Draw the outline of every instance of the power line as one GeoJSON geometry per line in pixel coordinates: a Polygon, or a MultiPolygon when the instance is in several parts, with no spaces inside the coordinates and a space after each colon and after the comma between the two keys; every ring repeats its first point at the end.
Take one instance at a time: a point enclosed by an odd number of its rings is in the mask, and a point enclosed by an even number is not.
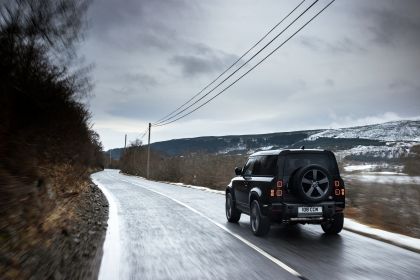
{"type": "Polygon", "coordinates": [[[279,33],[273,38],[256,53],[233,72],[230,74],[213,88],[208,92],[197,100],[187,107],[180,111],[176,114],[169,118],[164,122],[159,123],[155,124],[155,126],[162,125],[166,122],[177,117],[190,108],[202,100],[215,90],[221,85],[235,74],[252,60],[271,44],[275,40],[281,35],[291,26],[310,9],[320,0],[316,0],[308,7],[296,18],[287,26],[279,33]]]}
{"type": "Polygon", "coordinates": [[[295,32],[290,36],[282,43],[267,55],[255,65],[243,74],[217,94],[203,103],[203,104],[175,119],[168,122],[162,123],[154,126],[163,126],[177,121],[191,114],[207,104],[218,96],[220,95],[236,83],[253,70],[263,62],[281,47],[285,44],[298,33],[317,17],[332,4],[336,0],[332,0],[322,9],[316,14],[308,21],[295,32]]]}
{"type": "Polygon", "coordinates": [[[214,79],[213,81],[208,84],[201,90],[196,94],[180,106],[170,113],[152,124],[154,125],[162,123],[167,121],[176,116],[171,116],[177,112],[197,97],[213,84],[221,77],[231,69],[240,61],[251,51],[258,45],[274,30],[282,23],[306,1],[307,0],[302,0],[299,4],[280,21],[273,27],[257,42],[241,56],[231,65],[214,79]]]}
{"type": "Polygon", "coordinates": [[[141,139],[143,139],[148,132],[148,129],[146,129],[140,138],[141,139]]]}
{"type": "Polygon", "coordinates": [[[142,136],[138,139],[142,140],[148,132],[148,130],[150,129],[146,128],[141,135],[142,136]]]}

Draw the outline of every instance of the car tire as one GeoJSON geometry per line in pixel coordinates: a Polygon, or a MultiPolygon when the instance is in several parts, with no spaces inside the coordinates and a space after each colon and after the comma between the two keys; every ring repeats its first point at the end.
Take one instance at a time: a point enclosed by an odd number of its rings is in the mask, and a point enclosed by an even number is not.
{"type": "Polygon", "coordinates": [[[321,226],[323,230],[326,234],[338,234],[343,229],[344,219],[344,214],[342,213],[336,213],[333,217],[333,219],[334,220],[323,223],[321,223],[321,226]]]}
{"type": "Polygon", "coordinates": [[[236,223],[240,220],[241,214],[241,212],[236,208],[235,203],[231,194],[232,193],[227,193],[226,196],[225,208],[226,216],[227,220],[232,223],[236,223]]]}
{"type": "Polygon", "coordinates": [[[305,167],[299,169],[295,173],[293,183],[293,187],[296,193],[303,199],[308,202],[319,202],[323,201],[330,195],[332,187],[332,182],[330,174],[328,170],[318,165],[309,165],[305,167]],[[314,173],[318,178],[312,178],[314,173]]]}
{"type": "Polygon", "coordinates": [[[269,217],[262,215],[260,208],[259,202],[257,200],[253,200],[251,203],[250,220],[250,224],[251,230],[255,236],[263,236],[267,234],[269,232],[270,228],[270,222],[269,217]]]}

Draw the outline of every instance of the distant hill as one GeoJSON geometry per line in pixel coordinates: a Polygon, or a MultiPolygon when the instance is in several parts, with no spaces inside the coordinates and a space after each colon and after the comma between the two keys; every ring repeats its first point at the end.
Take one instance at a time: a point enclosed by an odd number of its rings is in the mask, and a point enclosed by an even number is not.
{"type": "Polygon", "coordinates": [[[310,140],[314,140],[318,138],[358,138],[374,140],[391,141],[411,141],[420,142],[420,121],[394,121],[385,123],[372,125],[353,127],[349,128],[333,129],[324,130],[318,133],[314,134],[309,137],[310,140]]]}
{"type": "Polygon", "coordinates": [[[105,153],[105,154],[108,158],[109,157],[111,153],[111,158],[114,160],[119,160],[121,157],[123,153],[124,149],[125,148],[116,148],[108,150],[105,153]]]}
{"type": "MultiPolygon", "coordinates": [[[[177,139],[153,143],[151,148],[171,156],[175,156],[199,152],[215,154],[249,154],[259,150],[266,150],[288,148],[299,148],[304,145],[307,148],[316,148],[332,150],[336,152],[337,157],[359,160],[377,161],[381,159],[391,160],[408,154],[410,148],[414,145],[420,144],[420,121],[396,121],[379,124],[338,129],[325,129],[250,135],[209,136],[193,138],[177,139]]],[[[117,159],[121,156],[123,149],[111,149],[113,159],[117,159]]]]}

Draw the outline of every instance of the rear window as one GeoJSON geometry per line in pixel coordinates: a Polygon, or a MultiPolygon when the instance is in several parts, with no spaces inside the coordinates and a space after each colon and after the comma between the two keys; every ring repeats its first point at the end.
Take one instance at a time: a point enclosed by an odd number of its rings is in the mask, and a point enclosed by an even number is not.
{"type": "Polygon", "coordinates": [[[289,175],[297,169],[303,167],[314,164],[319,165],[325,168],[332,174],[337,174],[338,172],[335,161],[326,153],[296,153],[294,154],[288,154],[286,157],[285,165],[284,167],[285,175],[289,175]]]}

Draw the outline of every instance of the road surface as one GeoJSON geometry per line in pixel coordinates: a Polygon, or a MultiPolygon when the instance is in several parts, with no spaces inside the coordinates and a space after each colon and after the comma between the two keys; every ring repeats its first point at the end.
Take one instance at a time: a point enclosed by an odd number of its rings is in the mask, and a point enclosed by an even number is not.
{"type": "Polygon", "coordinates": [[[343,230],[339,236],[325,236],[318,225],[309,225],[288,227],[284,226],[273,226],[268,236],[261,238],[253,236],[249,228],[249,216],[243,214],[238,225],[227,223],[224,211],[224,196],[218,194],[195,189],[150,181],[141,178],[119,174],[117,170],[107,170],[92,175],[94,180],[104,191],[110,201],[110,220],[99,279],[312,279],[420,279],[420,254],[350,232],[343,230]]]}

